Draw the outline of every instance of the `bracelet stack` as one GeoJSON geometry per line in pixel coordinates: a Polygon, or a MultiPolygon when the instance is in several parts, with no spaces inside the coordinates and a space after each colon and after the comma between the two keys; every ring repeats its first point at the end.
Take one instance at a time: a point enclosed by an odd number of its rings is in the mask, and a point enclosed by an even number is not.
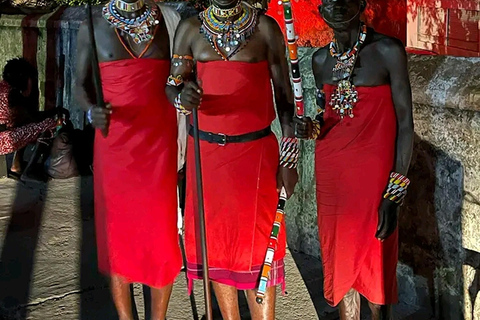
{"type": "Polygon", "coordinates": [[[178,112],[184,115],[188,115],[191,114],[191,111],[188,110],[182,105],[181,100],[181,93],[179,93],[175,99],[174,103],[174,107],[176,108],[178,112]]]}
{"type": "Polygon", "coordinates": [[[316,120],[312,120],[313,129],[312,134],[310,138],[310,139],[315,140],[320,136],[321,130],[321,126],[320,121],[316,120]]]}
{"type": "Polygon", "coordinates": [[[390,175],[390,180],[388,185],[387,190],[384,195],[384,199],[388,199],[398,204],[401,204],[406,196],[408,187],[410,183],[409,179],[401,174],[392,172],[390,175]]]}
{"type": "Polygon", "coordinates": [[[299,154],[299,150],[298,139],[293,137],[282,137],[281,141],[280,160],[280,166],[291,169],[297,167],[299,154]]]}

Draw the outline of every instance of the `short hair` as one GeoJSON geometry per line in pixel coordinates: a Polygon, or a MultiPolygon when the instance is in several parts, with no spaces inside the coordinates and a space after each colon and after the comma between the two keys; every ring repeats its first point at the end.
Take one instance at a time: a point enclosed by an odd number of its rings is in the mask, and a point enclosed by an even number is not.
{"type": "Polygon", "coordinates": [[[24,58],[15,58],[8,61],[4,68],[2,76],[4,81],[5,81],[13,88],[19,90],[23,90],[27,89],[29,79],[34,79],[37,75],[37,69],[24,58]]]}

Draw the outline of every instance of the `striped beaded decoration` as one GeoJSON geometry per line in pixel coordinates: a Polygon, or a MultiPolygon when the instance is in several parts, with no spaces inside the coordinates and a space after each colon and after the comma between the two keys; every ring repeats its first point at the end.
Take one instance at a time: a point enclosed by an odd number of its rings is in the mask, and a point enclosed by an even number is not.
{"type": "Polygon", "coordinates": [[[298,139],[293,137],[282,137],[281,143],[280,166],[291,169],[296,168],[298,163],[299,152],[298,139]]]}
{"type": "Polygon", "coordinates": [[[287,194],[286,193],[285,188],[282,188],[280,195],[273,226],[270,236],[269,242],[264,262],[262,269],[256,296],[256,302],[260,304],[262,303],[265,296],[266,291],[270,273],[272,266],[275,251],[277,247],[278,241],[278,237],[283,219],[284,219],[285,211],[284,212],[285,207],[287,194]]]}
{"type": "Polygon", "coordinates": [[[283,3],[284,13],[284,18],[286,29],[286,33],[288,45],[289,55],[294,92],[296,109],[296,115],[301,118],[304,114],[304,101],[303,96],[302,81],[298,57],[297,38],[295,31],[291,4],[290,0],[283,0],[278,3],[283,3]]]}
{"type": "Polygon", "coordinates": [[[393,173],[393,171],[390,175],[390,180],[388,185],[387,190],[384,195],[384,199],[388,199],[398,204],[401,204],[406,196],[408,187],[411,181],[406,177],[398,173],[393,173]]]}
{"type": "Polygon", "coordinates": [[[191,111],[185,109],[181,102],[181,93],[179,93],[175,99],[174,102],[174,106],[180,114],[187,115],[191,114],[191,111]]]}

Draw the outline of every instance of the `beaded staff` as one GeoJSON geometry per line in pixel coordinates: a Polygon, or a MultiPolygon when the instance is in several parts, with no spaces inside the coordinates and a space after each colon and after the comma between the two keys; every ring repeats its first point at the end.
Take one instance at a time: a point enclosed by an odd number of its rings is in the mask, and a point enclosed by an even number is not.
{"type": "Polygon", "coordinates": [[[295,98],[296,114],[300,118],[304,116],[304,104],[303,95],[302,82],[298,57],[297,37],[295,32],[294,23],[292,12],[292,8],[290,0],[283,0],[278,3],[283,4],[284,14],[284,20],[286,28],[286,33],[288,44],[289,57],[290,61],[292,78],[294,89],[295,98]]]}
{"type": "MultiPolygon", "coordinates": [[[[295,98],[296,114],[300,118],[304,116],[304,107],[302,83],[298,58],[298,51],[297,40],[295,31],[291,4],[290,0],[280,0],[279,5],[283,4],[284,12],[284,20],[286,28],[286,32],[291,70],[295,98]]],[[[283,219],[285,214],[284,210],[286,202],[286,192],[284,188],[282,188],[280,195],[275,218],[265,258],[262,269],[261,276],[257,290],[256,301],[258,304],[262,304],[266,293],[269,276],[272,266],[274,254],[278,243],[278,236],[283,219]]]]}
{"type": "Polygon", "coordinates": [[[277,246],[278,241],[278,237],[281,226],[285,213],[284,208],[285,210],[286,198],[287,196],[285,188],[282,188],[280,195],[279,200],[277,207],[275,219],[271,233],[268,246],[267,251],[261,273],[261,277],[259,283],[256,296],[256,301],[258,304],[262,304],[264,299],[267,288],[267,284],[269,279],[269,274],[271,270],[275,251],[277,246]]]}

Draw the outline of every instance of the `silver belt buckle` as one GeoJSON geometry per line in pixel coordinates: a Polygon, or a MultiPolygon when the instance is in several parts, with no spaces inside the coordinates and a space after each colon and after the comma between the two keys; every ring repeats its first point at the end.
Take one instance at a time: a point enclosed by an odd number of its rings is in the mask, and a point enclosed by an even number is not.
{"type": "Polygon", "coordinates": [[[219,146],[225,146],[227,142],[227,135],[226,135],[222,133],[217,133],[217,135],[221,136],[223,141],[218,143],[219,146]]]}

